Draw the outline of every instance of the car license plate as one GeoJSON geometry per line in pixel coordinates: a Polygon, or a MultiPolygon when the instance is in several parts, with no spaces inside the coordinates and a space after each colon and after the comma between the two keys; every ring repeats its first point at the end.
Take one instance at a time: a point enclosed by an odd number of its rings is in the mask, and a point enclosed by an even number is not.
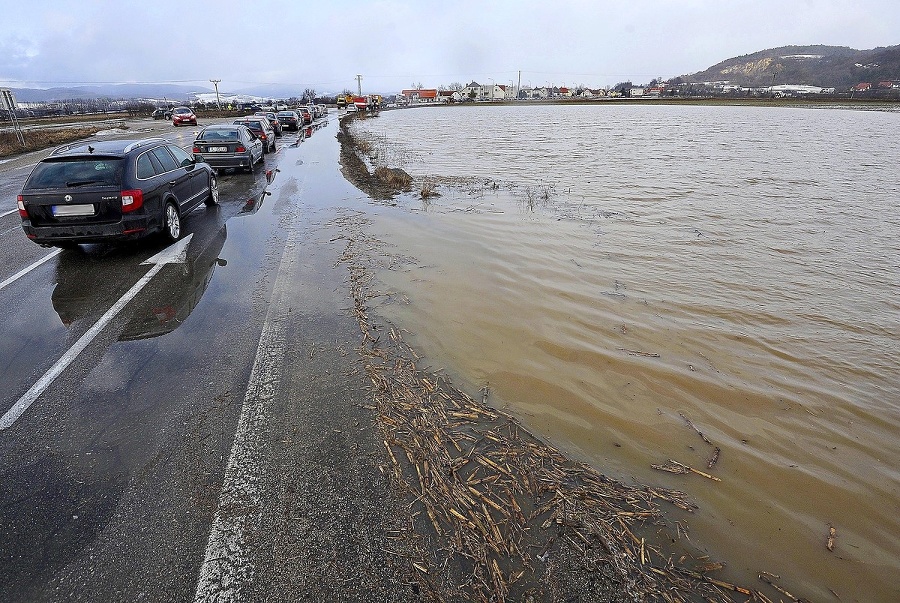
{"type": "Polygon", "coordinates": [[[95,212],[93,204],[76,204],[74,205],[58,205],[52,206],[52,212],[54,216],[85,216],[94,215],[95,212]]]}
{"type": "Polygon", "coordinates": [[[227,146],[212,146],[208,147],[208,152],[227,152],[228,149],[227,146]]]}

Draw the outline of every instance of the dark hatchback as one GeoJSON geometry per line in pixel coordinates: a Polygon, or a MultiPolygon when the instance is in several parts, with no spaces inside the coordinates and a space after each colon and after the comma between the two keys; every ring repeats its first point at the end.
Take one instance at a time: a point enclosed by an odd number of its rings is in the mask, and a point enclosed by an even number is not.
{"type": "Polygon", "coordinates": [[[297,132],[302,124],[302,119],[296,111],[287,110],[285,111],[281,111],[277,113],[277,118],[283,128],[297,132]]]}
{"type": "Polygon", "coordinates": [[[277,118],[276,113],[269,111],[266,112],[262,111],[257,111],[253,114],[256,116],[262,116],[267,118],[272,126],[275,132],[276,137],[281,137],[283,134],[283,128],[281,124],[277,118]]]}
{"type": "Polygon", "coordinates": [[[203,203],[211,206],[218,204],[218,185],[214,169],[169,141],[156,139],[81,142],[59,147],[34,167],[16,200],[25,234],[36,243],[46,246],[73,247],[78,244],[135,239],[159,232],[172,241],[180,239],[182,217],[203,203]]]}

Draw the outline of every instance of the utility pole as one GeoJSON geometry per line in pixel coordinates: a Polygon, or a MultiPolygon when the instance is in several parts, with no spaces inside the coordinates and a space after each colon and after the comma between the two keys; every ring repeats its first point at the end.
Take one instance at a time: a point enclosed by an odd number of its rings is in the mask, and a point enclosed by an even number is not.
{"type": "Polygon", "coordinates": [[[358,85],[358,96],[362,96],[361,89],[361,83],[362,75],[358,74],[357,73],[356,77],[358,85]]]}
{"type": "Polygon", "coordinates": [[[208,80],[214,85],[216,93],[217,103],[217,109],[221,111],[220,97],[219,99],[218,83],[221,82],[221,79],[210,79],[212,80],[208,80]]]}
{"type": "Polygon", "coordinates": [[[518,73],[518,83],[516,89],[516,99],[519,99],[521,87],[521,70],[519,70],[518,73]]]}
{"type": "Polygon", "coordinates": [[[13,125],[16,136],[20,144],[25,148],[25,142],[23,132],[16,115],[17,105],[11,89],[4,89],[0,89],[0,108],[7,110],[8,114],[13,125]]]}

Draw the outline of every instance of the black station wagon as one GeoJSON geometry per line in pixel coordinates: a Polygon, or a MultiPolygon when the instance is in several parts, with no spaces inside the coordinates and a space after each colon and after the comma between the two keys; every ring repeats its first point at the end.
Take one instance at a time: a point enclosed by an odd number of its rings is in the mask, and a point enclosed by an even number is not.
{"type": "Polygon", "coordinates": [[[28,238],[44,246],[73,247],[78,244],[135,239],[159,232],[173,242],[181,237],[181,218],[203,203],[212,206],[218,204],[218,187],[215,171],[208,165],[177,146],[162,139],[80,142],[59,147],[34,167],[17,199],[23,229],[28,238]]]}

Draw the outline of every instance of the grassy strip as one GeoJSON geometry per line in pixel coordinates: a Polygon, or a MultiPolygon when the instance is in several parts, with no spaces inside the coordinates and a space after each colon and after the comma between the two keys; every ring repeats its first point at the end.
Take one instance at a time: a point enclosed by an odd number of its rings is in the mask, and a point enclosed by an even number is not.
{"type": "Polygon", "coordinates": [[[44,129],[40,130],[29,130],[24,132],[25,145],[21,145],[14,131],[0,132],[0,157],[8,157],[39,150],[55,147],[66,143],[83,139],[109,127],[108,125],[95,125],[76,128],[44,129]]]}

